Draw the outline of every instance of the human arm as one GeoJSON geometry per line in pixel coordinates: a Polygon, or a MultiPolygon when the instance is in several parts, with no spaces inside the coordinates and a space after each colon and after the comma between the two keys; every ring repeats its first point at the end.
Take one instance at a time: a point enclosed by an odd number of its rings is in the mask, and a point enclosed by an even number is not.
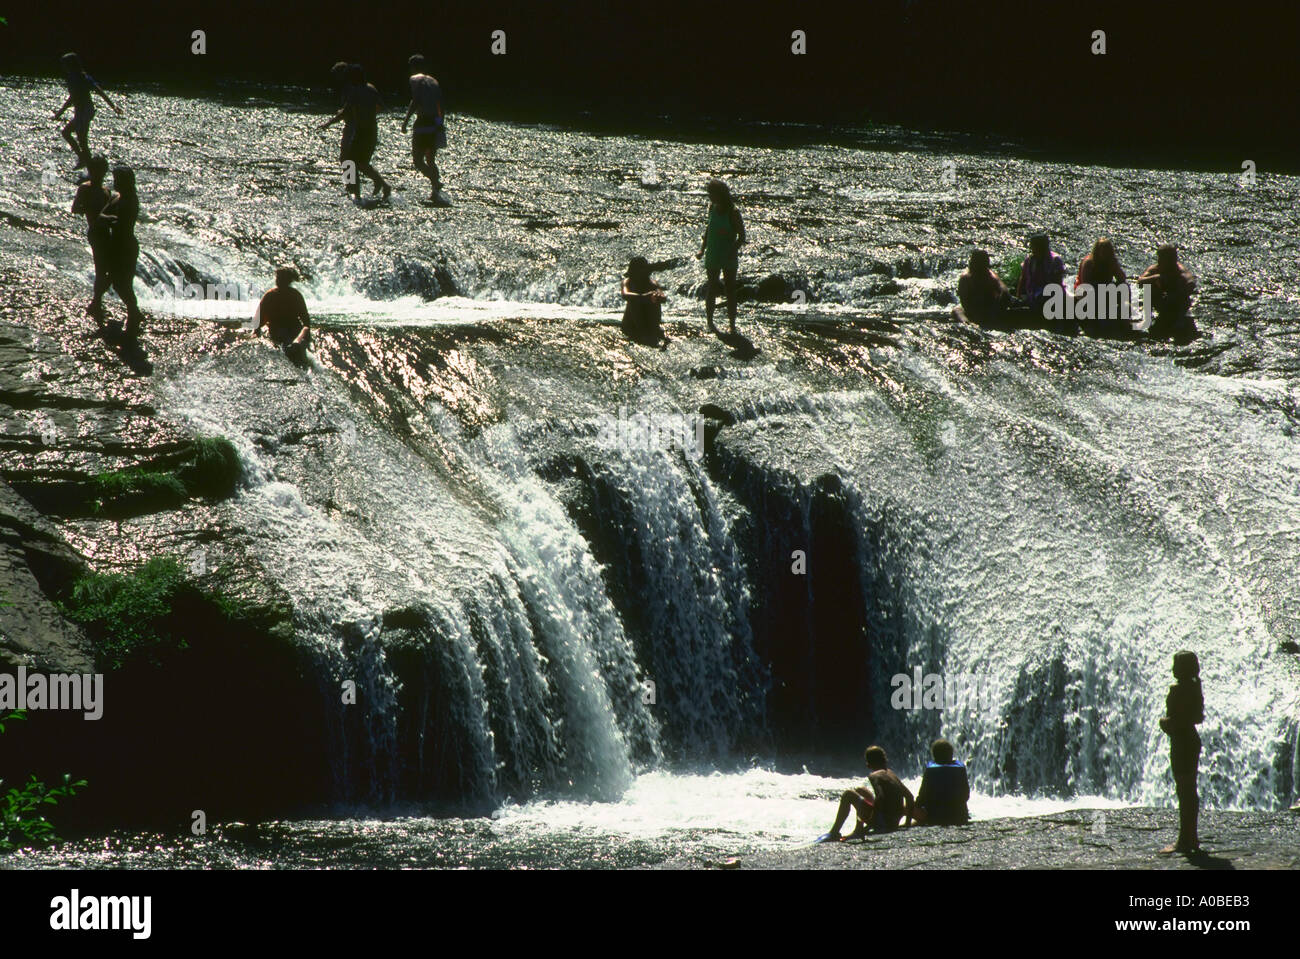
{"type": "Polygon", "coordinates": [[[348,109],[346,105],[340,108],[333,116],[319,127],[320,130],[324,130],[343,119],[348,109]]]}
{"type": "Polygon", "coordinates": [[[73,98],[69,96],[61,108],[55,113],[53,118],[57,120],[62,116],[73,103],[73,98]]]}
{"type": "Polygon", "coordinates": [[[914,816],[914,809],[915,799],[912,793],[905,784],[900,784],[904,794],[905,804],[905,828],[911,826],[914,816]]]}
{"type": "Polygon", "coordinates": [[[406,133],[408,123],[415,109],[416,104],[413,98],[409,103],[406,113],[402,122],[401,129],[402,133],[406,133]]]}
{"type": "Polygon", "coordinates": [[[297,318],[303,327],[298,334],[293,342],[299,344],[306,342],[310,335],[310,317],[304,299],[295,289],[297,318]]]}
{"type": "Polygon", "coordinates": [[[743,246],[746,242],[746,236],[742,217],[737,208],[733,207],[731,214],[731,219],[736,235],[736,243],[737,247],[743,246]]]}
{"type": "Polygon", "coordinates": [[[92,84],[94,89],[100,96],[115,112],[119,116],[123,115],[123,111],[110,99],[108,95],[98,83],[92,80],[92,84]]]}

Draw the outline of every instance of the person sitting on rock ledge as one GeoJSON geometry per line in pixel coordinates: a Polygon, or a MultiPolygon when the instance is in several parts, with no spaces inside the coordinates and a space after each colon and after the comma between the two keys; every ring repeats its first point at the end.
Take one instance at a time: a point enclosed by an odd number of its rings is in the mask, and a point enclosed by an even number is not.
{"type": "Polygon", "coordinates": [[[1148,336],[1158,339],[1173,339],[1184,342],[1192,340],[1199,335],[1195,323],[1189,314],[1192,296],[1196,289],[1196,278],[1179,262],[1178,249],[1172,245],[1164,245],[1157,250],[1157,262],[1146,269],[1136,281],[1139,285],[1151,285],[1153,289],[1153,305],[1157,316],[1148,330],[1148,336]]]}
{"type": "Polygon", "coordinates": [[[630,260],[622,286],[622,295],[626,303],[621,326],[624,332],[634,342],[666,348],[668,340],[662,329],[662,304],[667,298],[661,286],[653,280],[650,266],[645,257],[635,256],[630,260]]]}
{"type": "Polygon", "coordinates": [[[991,268],[990,254],[983,250],[974,250],[970,256],[967,271],[960,276],[958,284],[958,294],[960,305],[953,310],[954,317],[960,321],[965,320],[981,323],[997,320],[1004,314],[1010,300],[1008,288],[991,268]]]}
{"type": "Polygon", "coordinates": [[[936,739],[931,746],[932,760],[923,772],[922,782],[916,797],[914,818],[917,825],[961,825],[969,821],[968,803],[970,792],[967,771],[963,763],[954,759],[954,749],[951,743],[943,739],[936,739]]]}
{"type": "Polygon", "coordinates": [[[1037,234],[1030,239],[1030,255],[1023,261],[1017,288],[1017,296],[1023,298],[1031,309],[1041,315],[1045,313],[1049,288],[1054,286],[1064,288],[1065,264],[1062,258],[1050,250],[1050,238],[1045,234],[1037,234]]]}
{"type": "Polygon", "coordinates": [[[310,317],[303,297],[291,284],[300,278],[294,268],[281,268],[276,270],[276,286],[264,294],[260,301],[255,314],[255,333],[265,328],[270,339],[284,350],[285,355],[296,362],[302,362],[310,343],[310,317]]]}
{"type": "Polygon", "coordinates": [[[868,784],[842,793],[834,824],[830,831],[817,841],[840,841],[840,832],[851,808],[857,811],[857,824],[849,839],[862,838],[869,831],[884,833],[898,829],[900,820],[906,815],[906,825],[910,826],[913,818],[914,796],[907,787],[888,766],[885,751],[878,744],[865,749],[864,758],[869,769],[868,784]]]}

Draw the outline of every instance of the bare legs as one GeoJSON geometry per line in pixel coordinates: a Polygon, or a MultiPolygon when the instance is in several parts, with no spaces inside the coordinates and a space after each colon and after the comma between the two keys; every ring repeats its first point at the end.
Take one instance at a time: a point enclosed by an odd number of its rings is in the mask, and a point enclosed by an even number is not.
{"type": "Polygon", "coordinates": [[[84,127],[77,129],[75,118],[64,125],[61,131],[62,135],[79,159],[78,168],[85,166],[90,156],[87,139],[88,129],[84,127]]]}
{"type": "Polygon", "coordinates": [[[707,268],[706,313],[707,325],[710,332],[718,332],[713,320],[719,276],[721,272],[726,298],[730,332],[735,334],[736,306],[736,268],[728,268],[721,270],[713,268],[707,268]]]}
{"type": "Polygon", "coordinates": [[[440,175],[436,163],[436,147],[413,144],[412,155],[413,162],[417,170],[430,179],[432,191],[431,199],[436,201],[440,186],[440,175]]]}
{"type": "Polygon", "coordinates": [[[846,821],[851,809],[857,812],[858,825],[853,834],[854,839],[864,834],[871,821],[874,811],[870,794],[864,789],[860,788],[856,790],[847,790],[841,796],[836,818],[830,832],[831,836],[839,836],[842,827],[846,821]]]}

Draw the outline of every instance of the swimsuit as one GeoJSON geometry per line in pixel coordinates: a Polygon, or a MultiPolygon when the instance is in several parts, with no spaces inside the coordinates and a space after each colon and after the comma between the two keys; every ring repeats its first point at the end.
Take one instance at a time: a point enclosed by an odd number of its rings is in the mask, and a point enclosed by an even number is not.
{"type": "Polygon", "coordinates": [[[724,270],[735,272],[738,266],[737,237],[730,213],[722,211],[711,205],[706,233],[706,241],[705,268],[710,271],[724,270]]]}

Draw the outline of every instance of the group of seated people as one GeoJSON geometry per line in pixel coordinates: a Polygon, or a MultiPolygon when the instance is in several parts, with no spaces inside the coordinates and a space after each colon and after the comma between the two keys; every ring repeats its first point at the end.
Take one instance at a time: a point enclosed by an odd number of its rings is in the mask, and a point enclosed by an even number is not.
{"type": "Polygon", "coordinates": [[[869,832],[884,833],[896,830],[901,825],[960,825],[969,821],[968,803],[970,792],[966,766],[955,758],[952,743],[936,738],[931,747],[932,760],[925,767],[920,788],[915,796],[888,766],[885,751],[878,745],[867,747],[864,757],[870,772],[867,785],[842,793],[833,827],[820,841],[861,838],[869,832]],[[857,813],[856,828],[847,838],[839,834],[851,810],[857,813]]]}
{"type": "MultiPolygon", "coordinates": [[[[960,276],[958,288],[959,307],[953,310],[957,319],[989,324],[1016,320],[1016,313],[1032,318],[1047,318],[1050,298],[1067,296],[1064,286],[1066,267],[1062,257],[1051,250],[1049,236],[1041,234],[1031,238],[1029,255],[1023,260],[1015,296],[992,268],[989,254],[983,250],[972,251],[967,271],[960,276]]],[[[1159,248],[1156,261],[1135,280],[1139,287],[1150,286],[1154,319],[1146,334],[1154,338],[1193,339],[1197,333],[1189,311],[1197,280],[1179,263],[1177,247],[1166,245],[1159,248]]],[[[1101,237],[1080,264],[1073,296],[1080,297],[1085,288],[1128,284],[1127,276],[1118,260],[1112,241],[1101,237]]],[[[1127,316],[1093,316],[1101,332],[1126,332],[1132,329],[1127,316]]],[[[1140,298],[1132,301],[1132,318],[1141,318],[1140,298]]],[[[1060,321],[1073,333],[1078,326],[1074,321],[1060,321]]],[[[1095,303],[1106,303],[1108,298],[1097,295],[1095,303]]]]}

